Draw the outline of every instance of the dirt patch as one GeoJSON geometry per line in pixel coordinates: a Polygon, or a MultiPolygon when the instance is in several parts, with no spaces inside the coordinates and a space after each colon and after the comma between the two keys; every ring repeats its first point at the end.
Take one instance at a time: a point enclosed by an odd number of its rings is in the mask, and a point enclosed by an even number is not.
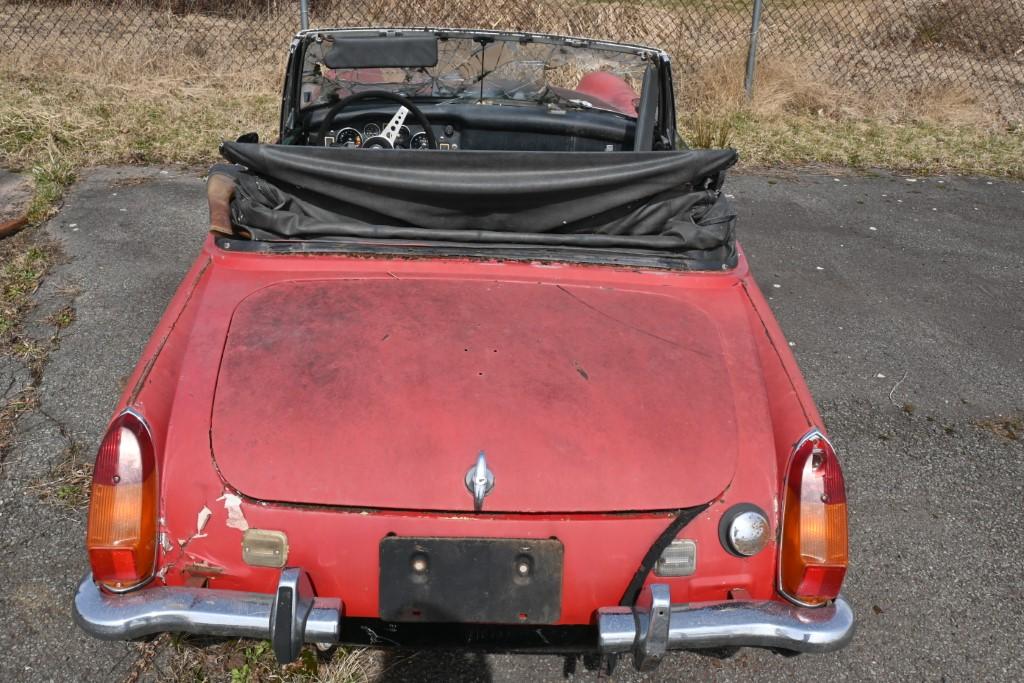
{"type": "Polygon", "coordinates": [[[993,433],[1003,438],[1016,441],[1024,440],[1024,414],[1019,414],[1008,416],[997,416],[976,421],[975,425],[980,428],[993,433]]]}

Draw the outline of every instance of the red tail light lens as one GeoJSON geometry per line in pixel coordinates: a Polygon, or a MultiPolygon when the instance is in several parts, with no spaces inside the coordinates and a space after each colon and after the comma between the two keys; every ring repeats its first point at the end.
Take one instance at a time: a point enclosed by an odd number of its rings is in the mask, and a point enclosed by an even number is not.
{"type": "Polygon", "coordinates": [[[845,485],[839,462],[832,446],[825,436],[815,429],[798,443],[790,459],[785,482],[779,576],[781,592],[795,602],[806,605],[822,604],[838,596],[848,566],[848,539],[845,485]]]}
{"type": "Polygon", "coordinates": [[[149,430],[142,418],[132,411],[126,411],[114,420],[99,448],[93,478],[87,537],[87,548],[94,579],[113,590],[125,590],[143,583],[152,576],[155,564],[157,512],[157,477],[153,444],[149,430]]]}

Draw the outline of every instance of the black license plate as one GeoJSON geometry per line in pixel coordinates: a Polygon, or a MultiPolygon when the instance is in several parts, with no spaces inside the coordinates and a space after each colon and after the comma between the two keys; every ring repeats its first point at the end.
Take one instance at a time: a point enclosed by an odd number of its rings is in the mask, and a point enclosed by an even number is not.
{"type": "Polygon", "coordinates": [[[400,622],[451,622],[507,624],[552,624],[560,618],[563,563],[563,544],[555,539],[416,538],[389,536],[380,542],[380,574],[379,607],[381,620],[400,622]]]}

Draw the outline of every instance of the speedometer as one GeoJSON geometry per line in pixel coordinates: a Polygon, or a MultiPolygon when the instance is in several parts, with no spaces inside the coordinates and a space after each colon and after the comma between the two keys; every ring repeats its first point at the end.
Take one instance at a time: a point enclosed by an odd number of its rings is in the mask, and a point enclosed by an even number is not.
{"type": "Polygon", "coordinates": [[[362,137],[359,131],[354,128],[348,127],[339,130],[330,135],[325,138],[325,146],[344,147],[358,147],[362,145],[362,137]]]}

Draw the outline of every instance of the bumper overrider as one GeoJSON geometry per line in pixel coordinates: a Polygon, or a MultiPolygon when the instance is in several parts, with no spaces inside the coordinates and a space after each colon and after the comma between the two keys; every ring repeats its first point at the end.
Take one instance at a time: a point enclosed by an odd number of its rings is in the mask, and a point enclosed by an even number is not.
{"type": "MultiPolygon", "coordinates": [[[[76,592],[73,611],[76,623],[89,634],[100,639],[126,640],[162,632],[171,632],[269,639],[279,661],[288,662],[297,658],[304,643],[339,643],[343,606],[341,599],[315,597],[307,574],[297,567],[282,570],[276,593],[270,594],[201,588],[160,586],[117,595],[102,591],[87,573],[76,592]]],[[[647,585],[633,607],[607,607],[596,610],[597,649],[604,653],[633,653],[635,667],[645,671],[655,667],[668,650],[752,646],[811,653],[829,652],[845,646],[853,636],[854,620],[851,608],[842,597],[825,606],[809,608],[778,601],[728,601],[713,603],[672,604],[667,584],[647,585]]]]}

